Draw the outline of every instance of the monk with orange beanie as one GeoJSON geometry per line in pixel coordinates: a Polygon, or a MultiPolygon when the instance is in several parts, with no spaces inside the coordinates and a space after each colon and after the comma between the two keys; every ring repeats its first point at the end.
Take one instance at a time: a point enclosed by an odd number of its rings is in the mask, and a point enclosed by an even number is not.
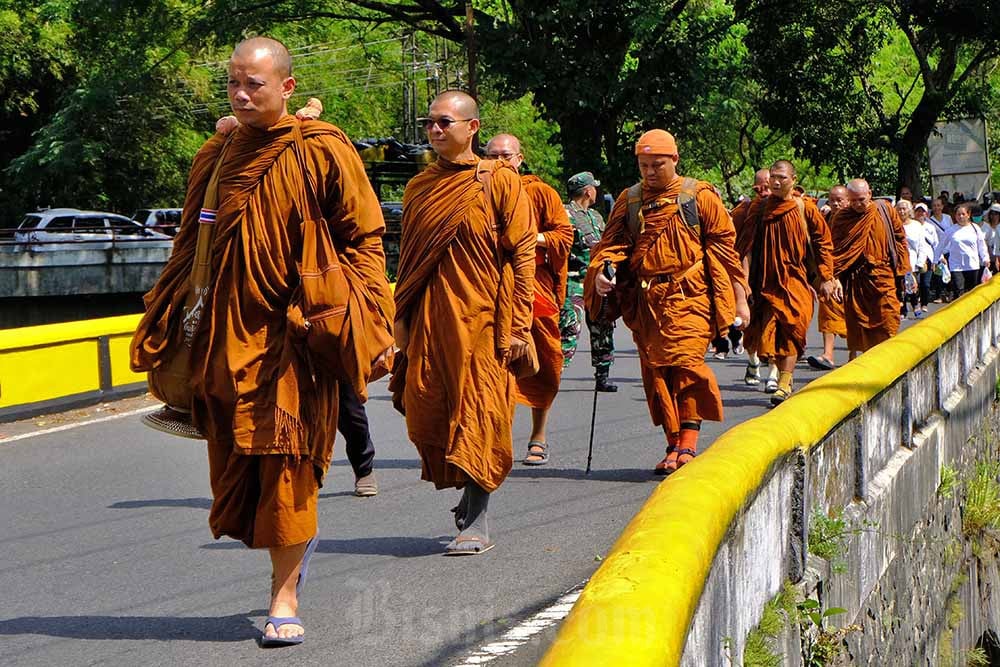
{"type": "Polygon", "coordinates": [[[666,456],[654,469],[655,474],[670,474],[696,455],[698,434],[703,420],[722,421],[722,402],[717,380],[703,358],[710,341],[739,317],[744,327],[750,317],[746,299],[747,285],[734,245],[735,233],[729,214],[711,183],[680,177],[675,170],[680,156],[673,136],[662,130],[652,130],[641,136],[634,147],[642,180],[618,196],[601,240],[593,249],[585,283],[585,298],[591,319],[614,317],[619,312],[633,334],[641,364],[643,384],[653,424],[663,427],[667,440],[666,456]],[[618,268],[611,280],[603,272],[605,259],[618,268]],[[692,202],[698,220],[689,219],[692,202]]]}

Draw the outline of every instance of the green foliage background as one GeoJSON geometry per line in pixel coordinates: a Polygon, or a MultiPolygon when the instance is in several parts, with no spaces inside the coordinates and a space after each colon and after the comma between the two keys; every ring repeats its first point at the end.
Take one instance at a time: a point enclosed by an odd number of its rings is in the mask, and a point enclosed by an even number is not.
{"type": "MultiPolygon", "coordinates": [[[[981,114],[991,123],[991,147],[1000,145],[997,56],[1000,52],[1000,9],[970,0],[955,0],[943,11],[903,14],[912,5],[875,1],[859,9],[844,0],[675,0],[666,2],[583,0],[531,3],[518,0],[476,0],[475,8],[484,140],[501,130],[521,137],[529,169],[560,189],[566,176],[586,168],[596,172],[612,194],[635,178],[631,144],[644,129],[661,126],[675,133],[681,145],[681,172],[714,181],[731,201],[748,192],[754,170],[782,157],[796,160],[804,187],[817,192],[852,176],[867,176],[877,191],[893,192],[900,177],[908,127],[942,81],[925,75],[953,58],[959,73],[970,64],[970,74],[934,111],[942,118],[981,114]],[[914,44],[927,52],[923,69],[914,44]]],[[[47,0],[31,3],[0,1],[0,225],[16,224],[23,212],[41,206],[73,206],[129,213],[138,207],[176,205],[182,200],[190,159],[227,109],[224,62],[234,42],[246,35],[267,33],[284,40],[293,51],[299,85],[293,108],[313,94],[324,101],[326,118],[355,138],[404,136],[403,85],[408,67],[417,79],[416,108],[424,108],[435,90],[469,84],[463,44],[464,0],[391,0],[358,4],[345,0],[287,0],[211,3],[189,0],[47,0]]]]}

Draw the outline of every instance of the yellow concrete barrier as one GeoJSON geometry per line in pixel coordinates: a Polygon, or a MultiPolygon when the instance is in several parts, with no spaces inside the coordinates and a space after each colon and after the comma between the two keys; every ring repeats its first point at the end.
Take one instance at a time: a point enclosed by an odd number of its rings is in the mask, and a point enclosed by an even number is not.
{"type": "Polygon", "coordinates": [[[128,367],[128,344],[139,320],[139,315],[122,316],[48,325],[0,330],[0,414],[31,405],[44,405],[64,399],[90,396],[96,398],[123,388],[137,386],[145,382],[145,374],[135,374],[128,367]]]}
{"type": "Polygon", "coordinates": [[[540,664],[549,667],[582,667],[627,664],[634,667],[679,665],[690,624],[717,551],[737,513],[753,497],[774,463],[798,448],[814,446],[850,414],[904,375],[1000,298],[1000,279],[996,279],[859,357],[855,361],[816,380],[769,413],[739,425],[724,433],[709,449],[660,485],[625,529],[602,564],[590,580],[540,664]]]}

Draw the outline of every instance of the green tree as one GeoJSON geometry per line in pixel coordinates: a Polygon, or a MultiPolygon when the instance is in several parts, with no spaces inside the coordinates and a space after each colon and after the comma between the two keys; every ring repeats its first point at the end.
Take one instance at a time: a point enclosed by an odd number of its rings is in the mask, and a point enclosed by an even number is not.
{"type": "Polygon", "coordinates": [[[56,205],[112,209],[126,213],[139,206],[177,204],[184,190],[190,160],[211,127],[204,118],[199,123],[189,112],[201,74],[190,66],[191,55],[182,50],[189,12],[198,3],[169,0],[140,0],[133,2],[105,2],[101,0],[74,0],[67,3],[66,22],[74,28],[66,38],[65,47],[75,54],[77,77],[72,86],[63,89],[56,109],[35,134],[31,146],[11,162],[5,173],[9,189],[18,192],[21,206],[56,205]]]}
{"type": "MultiPolygon", "coordinates": [[[[0,33],[5,37],[0,42],[0,170],[6,167],[12,159],[25,151],[31,144],[33,134],[45,124],[57,108],[60,93],[65,86],[71,85],[75,79],[75,59],[68,43],[72,30],[67,3],[60,1],[25,3],[12,0],[0,0],[0,33]]],[[[10,209],[11,193],[0,178],[0,209],[10,209]]]]}
{"type": "Polygon", "coordinates": [[[764,122],[789,134],[796,149],[815,162],[834,162],[841,175],[866,175],[876,186],[888,189],[907,183],[919,194],[926,143],[936,122],[945,116],[979,114],[988,100],[982,93],[988,67],[1000,57],[1000,4],[978,0],[881,0],[860,4],[843,0],[803,2],[788,0],[736,0],[737,15],[746,21],[753,73],[766,92],[759,105],[764,122]]]}
{"type": "Polygon", "coordinates": [[[674,0],[657,4],[640,0],[556,0],[546,3],[517,0],[482,0],[475,3],[475,34],[467,32],[466,2],[459,0],[401,0],[394,2],[338,0],[265,0],[243,8],[218,5],[206,20],[220,26],[224,15],[231,30],[270,21],[289,22],[321,17],[406,25],[466,46],[472,36],[476,54],[481,56],[486,81],[505,99],[516,100],[530,93],[543,118],[558,128],[557,138],[563,149],[563,175],[584,169],[607,172],[608,186],[622,185],[634,177],[635,169],[630,147],[638,132],[654,125],[675,130],[684,146],[683,128],[701,121],[699,106],[706,98],[718,73],[727,63],[713,61],[714,45],[733,28],[733,9],[722,0],[674,0]]]}

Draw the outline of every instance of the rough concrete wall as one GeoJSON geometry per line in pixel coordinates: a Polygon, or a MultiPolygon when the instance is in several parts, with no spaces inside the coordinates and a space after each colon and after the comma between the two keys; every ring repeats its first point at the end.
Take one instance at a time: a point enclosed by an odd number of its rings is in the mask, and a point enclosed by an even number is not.
{"type": "Polygon", "coordinates": [[[79,250],[32,253],[5,253],[0,256],[0,295],[7,297],[32,297],[143,292],[151,288],[161,272],[171,252],[171,247],[154,248],[117,248],[109,250],[79,250]]]}
{"type": "MultiPolygon", "coordinates": [[[[717,554],[689,632],[682,665],[741,665],[747,633],[758,623],[765,602],[777,594],[784,580],[803,583],[806,593],[818,597],[823,607],[844,607],[848,613],[830,619],[837,627],[857,623],[863,630],[847,635],[849,661],[861,665],[936,665],[942,640],[950,643],[956,655],[973,646],[986,629],[1000,630],[1000,599],[990,593],[1000,585],[998,566],[971,559],[967,542],[963,540],[959,499],[941,499],[937,493],[944,463],[965,470],[973,467],[977,452],[967,443],[996,412],[993,405],[996,381],[1000,371],[1000,304],[995,304],[924,361],[844,421],[814,448],[778,462],[748,508],[735,519],[726,540],[717,554]],[[841,512],[851,529],[838,567],[804,571],[809,517],[816,511],[828,516],[841,512]],[[949,608],[959,604],[965,612],[962,621],[941,639],[949,608]]],[[[798,665],[796,627],[776,642],[787,665],[798,665]]]]}

